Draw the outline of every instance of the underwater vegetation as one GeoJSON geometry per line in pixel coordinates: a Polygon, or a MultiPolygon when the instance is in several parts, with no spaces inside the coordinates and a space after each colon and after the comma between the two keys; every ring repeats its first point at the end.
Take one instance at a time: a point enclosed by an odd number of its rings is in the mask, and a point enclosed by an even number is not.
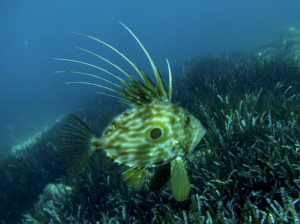
{"type": "Polygon", "coordinates": [[[199,195],[205,196],[202,201],[208,211],[206,220],[214,216],[213,222],[246,223],[299,223],[299,217],[299,112],[299,65],[289,58],[274,58],[264,61],[259,58],[251,58],[228,54],[220,57],[210,58],[201,58],[185,63],[181,70],[181,79],[178,84],[184,94],[180,94],[182,99],[207,128],[208,132],[204,139],[206,144],[200,147],[191,163],[195,165],[190,171],[199,195]]]}
{"type": "Polygon", "coordinates": [[[57,176],[66,172],[60,168],[58,159],[54,156],[56,152],[53,142],[55,142],[57,138],[57,133],[60,128],[60,124],[58,123],[47,132],[40,135],[33,144],[24,146],[23,149],[15,150],[9,154],[1,158],[0,165],[0,177],[1,181],[0,186],[0,223],[15,223],[20,222],[20,220],[28,207],[29,209],[37,199],[39,194],[42,193],[44,186],[50,182],[54,182],[57,176]]]}
{"type": "MultiPolygon", "coordinates": [[[[108,175],[102,171],[98,163],[96,154],[82,171],[76,176],[67,176],[57,157],[57,133],[62,123],[58,123],[38,140],[36,144],[23,150],[21,155],[11,155],[2,159],[0,172],[1,178],[0,215],[2,223],[182,223],[299,223],[300,157],[299,150],[300,72],[298,63],[288,57],[276,57],[265,60],[240,53],[225,53],[227,54],[198,58],[188,61],[173,71],[173,101],[186,108],[200,120],[207,130],[204,140],[196,147],[195,151],[188,159],[186,165],[191,185],[191,193],[187,200],[179,202],[173,198],[169,182],[159,191],[149,191],[149,177],[140,191],[136,191],[121,180],[119,174],[108,175]]],[[[95,120],[102,112],[105,104],[98,96],[85,103],[83,107],[73,112],[93,129],[97,129],[95,120]]],[[[151,173],[156,172],[152,168],[151,173]]]]}
{"type": "MultiPolygon", "coordinates": [[[[7,152],[11,152],[0,158],[0,176],[1,180],[0,185],[0,223],[19,223],[23,216],[27,211],[31,207],[38,201],[39,194],[41,194],[48,183],[59,183],[56,179],[63,175],[67,174],[65,170],[61,168],[61,162],[57,156],[57,150],[56,143],[59,137],[59,133],[61,128],[61,122],[57,122],[48,130],[40,134],[33,143],[24,145],[22,149],[14,150],[10,150],[10,146],[4,150],[7,152]]],[[[94,118],[100,110],[101,105],[97,96],[93,96],[88,100],[81,101],[81,107],[74,109],[73,113],[80,115],[84,114],[92,118],[94,118]],[[88,112],[87,108],[92,108],[92,110],[88,112]]],[[[106,102],[108,106],[111,102],[106,102]]],[[[3,147],[7,145],[5,142],[3,147]]]]}

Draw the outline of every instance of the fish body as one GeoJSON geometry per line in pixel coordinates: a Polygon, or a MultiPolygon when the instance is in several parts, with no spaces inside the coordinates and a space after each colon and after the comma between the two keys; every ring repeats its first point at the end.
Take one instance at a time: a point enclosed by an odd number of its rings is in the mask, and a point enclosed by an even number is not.
{"type": "Polygon", "coordinates": [[[159,102],[136,107],[128,110],[116,118],[104,131],[102,137],[93,139],[96,149],[100,145],[111,159],[118,163],[133,167],[152,167],[162,165],[170,162],[178,156],[182,157],[191,152],[198,143],[202,133],[200,133],[202,125],[198,120],[184,109],[174,104],[170,103],[159,102]],[[191,120],[188,122],[185,121],[187,116],[191,120]]]}
{"type": "Polygon", "coordinates": [[[121,97],[104,93],[103,94],[120,99],[123,103],[130,107],[114,117],[103,129],[101,136],[96,136],[87,125],[74,115],[69,115],[63,128],[62,137],[63,146],[61,150],[67,160],[67,165],[70,173],[75,174],[79,172],[91,158],[95,151],[102,150],[104,157],[108,159],[110,167],[124,166],[129,167],[126,171],[122,173],[122,179],[129,185],[133,185],[136,190],[141,188],[145,179],[147,168],[161,166],[165,171],[159,171],[155,174],[150,188],[157,189],[163,186],[163,185],[170,177],[173,195],[177,201],[181,201],[187,198],[190,190],[190,186],[186,169],[183,160],[196,146],[206,133],[206,130],[198,119],[191,114],[185,109],[175,104],[171,103],[172,95],[172,77],[169,65],[169,90],[167,91],[164,83],[155,65],[147,51],[131,30],[122,23],[117,21],[122,25],[131,33],[143,49],[149,60],[154,72],[157,84],[155,85],[148,76],[141,71],[136,65],[123,54],[108,44],[96,38],[82,34],[80,34],[95,40],[109,47],[120,55],[134,67],[142,79],[144,83],[140,82],[121,68],[104,58],[90,51],[80,48],[79,49],[94,55],[99,58],[106,61],[126,75],[131,81],[131,83],[108,71],[88,63],[67,59],[58,59],[87,65],[98,69],[108,73],[125,84],[125,88],[99,76],[87,73],[71,71],[63,71],[66,72],[79,73],[85,75],[94,77],[110,83],[117,87],[121,92],[98,84],[82,82],[72,82],[100,86],[116,93],[121,97]]]}

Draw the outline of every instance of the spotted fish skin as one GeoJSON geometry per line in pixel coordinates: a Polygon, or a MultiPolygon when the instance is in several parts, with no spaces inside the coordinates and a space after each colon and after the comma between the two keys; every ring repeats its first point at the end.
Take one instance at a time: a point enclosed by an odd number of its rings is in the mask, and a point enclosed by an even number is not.
{"type": "Polygon", "coordinates": [[[193,116],[184,109],[172,103],[152,103],[144,106],[139,106],[129,110],[117,117],[105,130],[101,138],[96,138],[93,140],[95,147],[101,145],[108,156],[116,162],[132,167],[153,167],[168,163],[172,160],[179,156],[184,156],[192,151],[202,137],[198,130],[203,130],[202,126],[199,120],[193,116]],[[153,131],[159,132],[160,136],[152,136],[153,131]],[[189,116],[191,121],[186,124],[185,117],[189,116]]]}
{"type": "Polygon", "coordinates": [[[129,107],[125,112],[115,116],[112,120],[104,129],[101,136],[96,136],[87,125],[74,115],[68,115],[61,134],[62,144],[60,151],[67,161],[65,165],[70,173],[75,175],[85,166],[97,150],[103,152],[99,164],[105,164],[113,170],[118,170],[118,166],[123,167],[130,167],[122,173],[121,177],[128,185],[133,186],[137,191],[141,188],[147,175],[147,168],[160,166],[162,168],[155,173],[149,188],[157,191],[170,179],[174,198],[179,201],[183,201],[188,197],[190,190],[190,185],[187,171],[185,167],[184,160],[187,154],[191,153],[206,133],[205,129],[199,120],[185,109],[171,102],[172,98],[172,79],[171,70],[167,60],[169,75],[169,89],[167,90],[159,72],[149,54],[141,43],[131,30],[118,20],[122,26],[126,28],[139,44],[145,53],[152,67],[156,81],[156,85],[126,56],[110,45],[96,38],[84,34],[76,33],[101,43],[110,48],[124,58],[138,73],[143,83],[132,76],[118,66],[97,54],[86,49],[78,48],[105,61],[120,71],[129,78],[131,82],[126,81],[118,76],[104,69],[92,64],[75,60],[56,58],[58,60],[73,62],[92,67],[107,73],[122,82],[126,87],[121,86],[98,75],[75,71],[58,71],[57,73],[66,72],[80,74],[96,78],[114,85],[119,91],[99,84],[83,82],[67,82],[72,83],[86,84],[101,87],[113,92],[118,96],[105,93],[99,93],[118,99],[129,107]]]}

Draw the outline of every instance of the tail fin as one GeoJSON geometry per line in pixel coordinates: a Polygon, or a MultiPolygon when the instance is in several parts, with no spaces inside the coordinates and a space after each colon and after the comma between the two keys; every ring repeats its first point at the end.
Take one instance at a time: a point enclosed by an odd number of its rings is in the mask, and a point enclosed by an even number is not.
{"type": "Polygon", "coordinates": [[[174,197],[177,201],[181,201],[186,200],[189,195],[190,189],[190,184],[185,166],[181,158],[179,157],[178,157],[171,162],[171,181],[172,193],[174,197]]]}
{"type": "Polygon", "coordinates": [[[62,153],[62,159],[66,161],[64,165],[68,168],[67,169],[70,174],[75,175],[82,169],[91,158],[95,151],[101,147],[97,140],[98,140],[94,135],[91,129],[77,117],[73,114],[67,115],[66,122],[62,127],[61,138],[62,138],[61,143],[61,147],[59,151],[62,153]]]}

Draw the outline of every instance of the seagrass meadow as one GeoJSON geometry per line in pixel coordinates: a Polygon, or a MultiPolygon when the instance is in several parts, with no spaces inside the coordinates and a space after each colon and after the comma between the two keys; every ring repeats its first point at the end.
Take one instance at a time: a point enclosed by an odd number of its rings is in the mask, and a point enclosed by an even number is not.
{"type": "MultiPolygon", "coordinates": [[[[17,154],[12,154],[2,159],[0,173],[1,177],[0,214],[2,223],[143,223],[255,223],[299,223],[300,219],[299,195],[300,185],[300,131],[299,127],[300,97],[300,74],[298,62],[286,56],[263,59],[257,56],[235,52],[220,55],[201,57],[188,61],[173,70],[174,80],[174,102],[187,109],[198,118],[207,129],[207,133],[192,155],[186,159],[191,187],[189,199],[178,203],[172,196],[169,182],[159,191],[149,191],[147,182],[140,191],[136,191],[120,179],[119,174],[108,175],[102,172],[97,163],[96,155],[77,176],[68,176],[58,159],[57,150],[57,141],[59,129],[62,123],[58,122],[54,127],[40,137],[35,144],[22,150],[17,154]]],[[[72,112],[82,119],[86,118],[87,124],[97,130],[97,116],[104,113],[104,107],[110,107],[102,96],[95,96],[85,102],[82,107],[72,112]]]]}

